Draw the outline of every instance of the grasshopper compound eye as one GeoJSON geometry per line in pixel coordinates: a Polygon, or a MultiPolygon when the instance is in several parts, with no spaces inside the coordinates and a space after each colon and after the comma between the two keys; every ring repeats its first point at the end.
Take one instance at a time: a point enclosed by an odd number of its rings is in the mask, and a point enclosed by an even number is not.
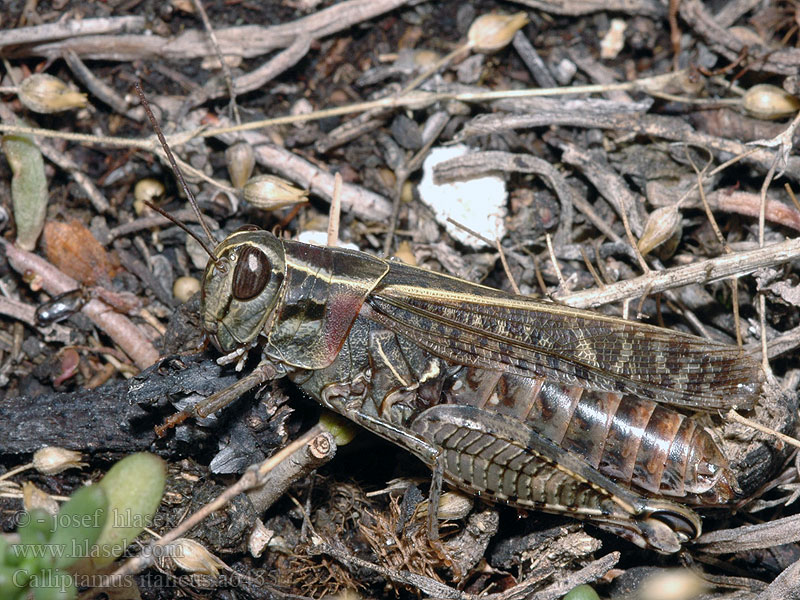
{"type": "Polygon", "coordinates": [[[262,292],[271,278],[271,264],[264,252],[253,246],[247,245],[242,250],[235,267],[232,284],[232,292],[235,299],[240,300],[249,300],[262,292]]]}

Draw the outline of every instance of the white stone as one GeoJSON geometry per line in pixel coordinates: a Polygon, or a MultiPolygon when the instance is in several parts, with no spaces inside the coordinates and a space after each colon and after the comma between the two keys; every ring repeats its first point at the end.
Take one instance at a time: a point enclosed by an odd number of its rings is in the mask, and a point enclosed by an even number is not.
{"type": "Polygon", "coordinates": [[[474,248],[481,248],[487,246],[484,242],[448,221],[449,218],[478,233],[489,240],[501,239],[505,234],[506,201],[507,193],[504,179],[496,176],[484,176],[469,180],[436,185],[433,180],[433,169],[436,164],[467,154],[472,150],[466,144],[433,148],[423,164],[423,177],[418,187],[421,200],[434,211],[437,222],[441,224],[453,238],[464,244],[474,248]]]}

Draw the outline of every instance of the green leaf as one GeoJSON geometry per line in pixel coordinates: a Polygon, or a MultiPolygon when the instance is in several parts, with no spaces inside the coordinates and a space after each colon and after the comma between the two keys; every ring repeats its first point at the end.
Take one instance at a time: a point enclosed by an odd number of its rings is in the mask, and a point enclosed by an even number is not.
{"type": "Polygon", "coordinates": [[[93,563],[98,568],[108,565],[120,556],[146,526],[150,525],[160,503],[165,483],[166,471],[164,462],[157,456],[147,453],[137,453],[127,457],[113,466],[98,484],[105,492],[109,500],[107,521],[93,552],[93,563]]]}
{"type": "Polygon", "coordinates": [[[26,574],[19,574],[17,568],[10,566],[0,565],[0,598],[13,598],[16,592],[25,587],[27,583],[27,579],[26,574]]]}
{"type": "Polygon", "coordinates": [[[92,485],[78,490],[71,496],[70,500],[61,507],[56,519],[56,529],[51,538],[49,544],[54,556],[54,566],[58,568],[65,568],[75,563],[78,559],[89,557],[92,548],[99,537],[107,520],[108,508],[108,500],[105,491],[98,485],[92,485]]]}
{"type": "Polygon", "coordinates": [[[21,515],[20,524],[17,531],[20,537],[21,545],[41,545],[46,543],[50,538],[55,528],[55,520],[54,516],[39,508],[35,508],[28,512],[21,515]]]}
{"type": "Polygon", "coordinates": [[[17,231],[16,246],[27,251],[33,251],[44,226],[48,197],[48,188],[45,174],[43,157],[39,149],[31,139],[24,136],[8,135],[3,137],[2,145],[13,174],[11,185],[12,204],[17,231]]]}

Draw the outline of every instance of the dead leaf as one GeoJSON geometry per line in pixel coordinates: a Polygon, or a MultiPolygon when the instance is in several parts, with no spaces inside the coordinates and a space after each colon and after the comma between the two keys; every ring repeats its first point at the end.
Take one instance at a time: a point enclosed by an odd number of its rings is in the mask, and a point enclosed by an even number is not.
{"type": "Polygon", "coordinates": [[[108,285],[114,275],[115,267],[109,254],[88,229],[76,220],[69,223],[49,222],[45,225],[44,234],[45,249],[48,260],[66,274],[72,277],[84,285],[108,285]]]}

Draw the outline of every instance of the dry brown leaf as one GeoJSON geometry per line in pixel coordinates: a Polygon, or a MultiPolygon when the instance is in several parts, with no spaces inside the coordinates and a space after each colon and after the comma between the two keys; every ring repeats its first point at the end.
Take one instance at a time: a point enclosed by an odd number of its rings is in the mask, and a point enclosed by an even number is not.
{"type": "Polygon", "coordinates": [[[45,225],[44,234],[45,249],[48,260],[60,270],[84,285],[107,285],[113,277],[115,269],[114,264],[109,254],[88,229],[75,219],[69,223],[49,222],[45,225]]]}

